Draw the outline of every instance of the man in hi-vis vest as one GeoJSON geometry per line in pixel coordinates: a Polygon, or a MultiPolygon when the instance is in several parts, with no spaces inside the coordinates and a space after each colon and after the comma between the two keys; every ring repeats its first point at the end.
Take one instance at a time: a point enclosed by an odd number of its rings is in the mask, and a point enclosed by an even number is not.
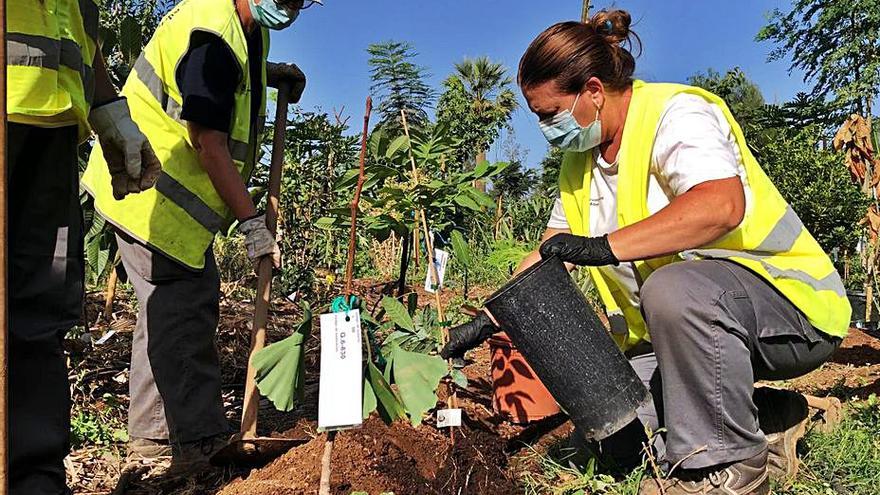
{"type": "MultiPolygon", "coordinates": [[[[137,459],[172,455],[171,471],[178,474],[206,467],[211,454],[228,440],[230,428],[223,409],[219,360],[214,338],[219,318],[219,277],[212,250],[214,235],[238,220],[251,260],[270,255],[277,268],[280,264],[280,249],[248,193],[247,183],[254,169],[262,126],[265,119],[269,29],[279,30],[290,26],[302,11],[320,0],[183,0],[162,19],[155,33],[136,62],[122,92],[130,102],[132,117],[151,141],[163,168],[153,191],[115,202],[108,187],[103,153],[95,149],[82,180],[85,188],[94,196],[97,211],[116,227],[122,263],[137,294],[139,311],[132,347],[129,419],[129,458],[137,459]]],[[[282,66],[298,80],[290,100],[297,103],[305,86],[305,77],[294,65],[282,66]]]]}
{"type": "Polygon", "coordinates": [[[34,495],[67,493],[63,461],[69,450],[70,404],[66,365],[62,345],[64,334],[82,320],[84,272],[82,214],[79,199],[77,146],[95,131],[107,156],[104,175],[111,202],[150,187],[157,178],[160,166],[146,139],[129,116],[127,101],[119,97],[109,78],[97,42],[99,9],[94,0],[17,0],[8,3],[6,48],[7,56],[8,159],[9,257],[9,480],[10,494],[34,495]]]}

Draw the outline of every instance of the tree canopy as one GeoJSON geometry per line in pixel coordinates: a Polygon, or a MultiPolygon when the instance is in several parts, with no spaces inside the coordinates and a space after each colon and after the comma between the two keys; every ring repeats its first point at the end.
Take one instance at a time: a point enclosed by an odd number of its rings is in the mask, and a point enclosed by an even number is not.
{"type": "Polygon", "coordinates": [[[409,124],[418,126],[428,121],[426,109],[432,105],[435,93],[425,80],[428,76],[426,68],[413,63],[417,54],[408,42],[388,41],[371,45],[366,49],[370,56],[369,61],[371,79],[373,83],[370,90],[378,102],[377,111],[380,116],[380,125],[402,128],[401,111],[405,113],[409,124]]]}
{"type": "Polygon", "coordinates": [[[438,121],[449,127],[450,131],[462,140],[456,151],[456,160],[462,164],[477,160],[476,156],[486,151],[498,137],[502,128],[509,122],[511,114],[517,107],[516,97],[511,88],[512,79],[503,65],[492,61],[486,57],[467,59],[455,65],[455,72],[446,79],[443,84],[444,90],[438,102],[438,121]]]}
{"type": "Polygon", "coordinates": [[[813,83],[812,96],[822,100],[831,99],[839,105],[866,116],[872,111],[872,105],[880,90],[880,0],[795,0],[789,13],[776,9],[770,14],[768,24],[762,28],[757,37],[758,41],[774,41],[778,46],[768,55],[771,61],[790,56],[792,61],[790,70],[799,69],[804,71],[805,81],[813,83]]]}

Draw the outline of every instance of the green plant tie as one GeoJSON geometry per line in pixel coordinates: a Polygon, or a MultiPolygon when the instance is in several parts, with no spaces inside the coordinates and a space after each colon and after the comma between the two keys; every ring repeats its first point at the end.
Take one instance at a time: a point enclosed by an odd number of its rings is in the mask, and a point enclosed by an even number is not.
{"type": "Polygon", "coordinates": [[[359,308],[361,303],[360,299],[353,295],[349,295],[347,300],[346,296],[338,296],[334,298],[331,304],[331,311],[335,313],[338,312],[346,312],[355,309],[359,308]]]}

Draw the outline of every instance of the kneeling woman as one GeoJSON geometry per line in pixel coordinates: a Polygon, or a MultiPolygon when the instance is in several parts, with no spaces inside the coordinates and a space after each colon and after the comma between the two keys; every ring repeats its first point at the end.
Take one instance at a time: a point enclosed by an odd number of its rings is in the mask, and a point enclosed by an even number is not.
{"type": "MultiPolygon", "coordinates": [[[[540,249],[522,262],[521,270],[552,254],[573,265],[588,266],[612,322],[613,336],[651,389],[655,404],[640,412],[640,421],[653,429],[666,428],[664,460],[677,467],[661,488],[654,479],[646,481],[640,493],[768,494],[768,442],[760,427],[753,397],[754,381],[790,379],[810,372],[830,357],[846,333],[851,312],[841,281],[833,265],[750,153],[740,128],[721,99],[701,89],[677,84],[652,84],[632,79],[635,58],[620,44],[630,39],[630,15],[622,11],[599,12],[590,23],[565,22],[552,26],[534,40],[520,61],[518,82],[549,143],[566,151],[559,179],[560,193],[540,249]]],[[[496,331],[484,316],[453,330],[444,356],[458,356],[496,331]]],[[[617,451],[628,443],[610,442],[617,451]]],[[[637,455],[638,442],[629,445],[637,455]]]]}

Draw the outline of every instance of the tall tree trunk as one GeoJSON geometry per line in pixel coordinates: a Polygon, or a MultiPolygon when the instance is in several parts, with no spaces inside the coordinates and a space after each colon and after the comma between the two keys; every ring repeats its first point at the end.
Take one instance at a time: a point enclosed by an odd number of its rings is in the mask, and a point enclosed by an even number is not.
{"type": "Polygon", "coordinates": [[[590,5],[590,0],[583,0],[582,11],[581,20],[585,23],[589,20],[590,16],[589,17],[590,5]]]}
{"type": "MultiPolygon", "coordinates": [[[[486,160],[486,150],[479,152],[476,156],[475,166],[479,165],[482,162],[486,160]]],[[[486,182],[483,180],[476,180],[474,186],[476,188],[482,192],[486,192],[486,182]]]]}
{"type": "Polygon", "coordinates": [[[494,227],[494,239],[498,240],[497,239],[499,234],[502,215],[503,193],[499,192],[497,199],[497,204],[495,218],[494,227]]]}

